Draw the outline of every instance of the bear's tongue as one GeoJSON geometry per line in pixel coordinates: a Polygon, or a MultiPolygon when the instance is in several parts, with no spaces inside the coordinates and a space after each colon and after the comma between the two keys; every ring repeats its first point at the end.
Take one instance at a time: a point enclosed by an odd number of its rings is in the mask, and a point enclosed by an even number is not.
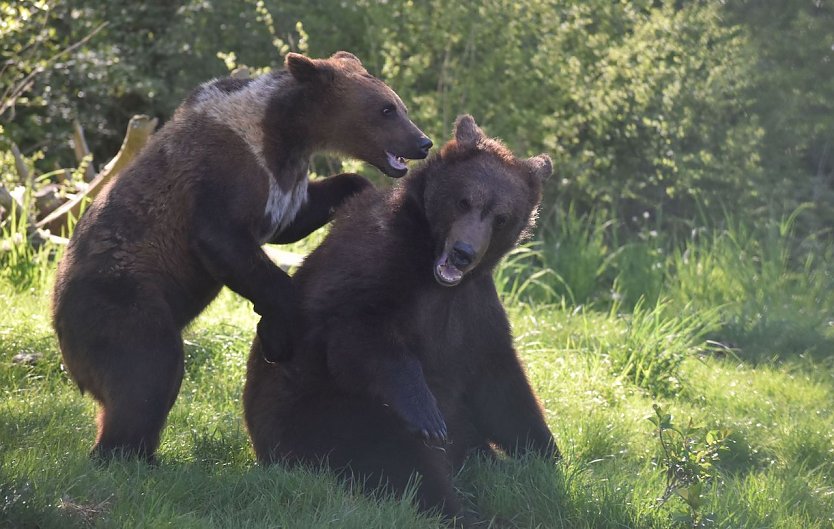
{"type": "Polygon", "coordinates": [[[447,252],[445,251],[437,261],[435,267],[435,278],[442,286],[453,286],[460,282],[463,276],[463,272],[449,262],[447,252]]]}
{"type": "Polygon", "coordinates": [[[407,169],[407,166],[403,157],[396,156],[391,153],[386,151],[387,161],[390,166],[396,170],[400,170],[407,169]]]}

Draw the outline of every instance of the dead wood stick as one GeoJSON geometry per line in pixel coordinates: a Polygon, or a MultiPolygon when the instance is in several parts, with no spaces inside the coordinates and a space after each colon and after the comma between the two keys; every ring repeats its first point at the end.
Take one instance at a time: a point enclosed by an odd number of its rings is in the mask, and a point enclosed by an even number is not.
{"type": "MultiPolygon", "coordinates": [[[[76,118],[73,122],[72,143],[77,163],[81,164],[90,153],[90,151],[85,137],[83,128],[78,120],[76,118]]],[[[84,182],[90,182],[95,178],[96,174],[93,166],[92,159],[86,165],[84,176],[84,182]]]]}
{"type": "Polygon", "coordinates": [[[18,174],[19,182],[27,187],[31,188],[31,174],[26,166],[22,155],[18,147],[15,143],[11,143],[11,149],[15,162],[15,167],[18,174]]]}
{"type": "Polygon", "coordinates": [[[84,198],[93,199],[104,187],[109,181],[123,170],[132,161],[145,145],[156,127],[158,120],[144,115],[136,115],[130,121],[121,148],[114,158],[108,162],[102,170],[90,183],[86,190],[77,194],[74,198],[63,204],[36,225],[38,229],[48,229],[52,234],[59,235],[66,232],[70,218],[76,219],[81,215],[84,198]]]}
{"type": "Polygon", "coordinates": [[[4,209],[8,213],[14,205],[18,205],[16,201],[9,191],[0,183],[0,208],[4,209]]]}

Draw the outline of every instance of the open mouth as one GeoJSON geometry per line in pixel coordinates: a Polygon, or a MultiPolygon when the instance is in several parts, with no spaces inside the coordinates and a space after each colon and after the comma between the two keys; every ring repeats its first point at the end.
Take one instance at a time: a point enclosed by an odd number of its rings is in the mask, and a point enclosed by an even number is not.
{"type": "Polygon", "coordinates": [[[434,269],[434,275],[436,280],[440,285],[450,287],[457,285],[462,279],[464,275],[464,272],[451,263],[449,257],[448,252],[444,251],[440,258],[436,261],[434,269]]]}
{"type": "Polygon", "coordinates": [[[407,170],[406,159],[400,156],[396,156],[386,150],[387,161],[391,167],[397,170],[407,170]]]}

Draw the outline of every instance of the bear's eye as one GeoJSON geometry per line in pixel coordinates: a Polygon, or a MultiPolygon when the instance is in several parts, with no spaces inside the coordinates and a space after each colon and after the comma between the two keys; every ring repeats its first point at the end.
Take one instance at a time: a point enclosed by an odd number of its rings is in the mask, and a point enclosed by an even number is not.
{"type": "Polygon", "coordinates": [[[392,116],[396,114],[396,108],[393,104],[389,104],[385,106],[384,106],[382,110],[382,114],[387,117],[388,117],[392,116]]]}
{"type": "Polygon", "coordinates": [[[507,223],[508,219],[506,215],[497,215],[494,220],[494,224],[496,228],[500,228],[504,226],[507,223]]]}
{"type": "Polygon", "coordinates": [[[471,204],[468,199],[463,198],[465,199],[460,199],[457,203],[457,205],[458,209],[462,212],[468,212],[471,208],[471,204]]]}

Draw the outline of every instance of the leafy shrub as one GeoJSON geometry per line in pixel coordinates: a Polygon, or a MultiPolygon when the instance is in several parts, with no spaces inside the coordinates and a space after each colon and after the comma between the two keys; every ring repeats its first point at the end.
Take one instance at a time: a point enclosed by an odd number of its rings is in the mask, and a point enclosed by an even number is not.
{"type": "Polygon", "coordinates": [[[34,42],[43,42],[46,49],[57,52],[82,39],[106,21],[105,27],[65,61],[56,62],[36,77],[25,105],[22,101],[8,134],[26,151],[42,144],[49,163],[67,165],[66,134],[73,116],[81,120],[99,164],[116,151],[125,122],[137,112],[165,119],[194,86],[212,77],[225,74],[228,61],[259,67],[278,65],[285,49],[305,49],[318,57],[346,47],[361,56],[371,71],[387,79],[403,97],[416,121],[434,138],[445,138],[457,113],[473,112],[490,133],[504,138],[514,150],[524,153],[551,152],[559,175],[549,183],[545,211],[556,201],[606,209],[623,221],[648,210],[663,210],[667,217],[690,217],[696,200],[711,205],[728,196],[751,206],[763,203],[758,150],[761,131],[751,112],[750,59],[744,32],[722,22],[722,7],[716,4],[661,2],[623,2],[559,0],[477,3],[432,0],[415,10],[409,0],[347,2],[324,0],[299,4],[276,0],[156,2],[83,0],[27,1],[34,15],[8,39],[3,58],[16,57],[22,73],[52,55],[25,56],[21,51],[34,42]]]}
{"type": "Polygon", "coordinates": [[[726,441],[730,433],[729,430],[708,430],[704,427],[696,424],[690,419],[685,426],[677,426],[673,424],[671,414],[666,412],[661,406],[653,404],[654,415],[647,418],[655,427],[655,431],[662,453],[658,460],[658,465],[664,472],[667,487],[658,502],[662,505],[674,496],[680,498],[684,504],[684,509],[673,512],[673,522],[696,529],[712,526],[716,516],[703,514],[700,509],[704,504],[705,487],[716,477],[715,463],[719,461],[721,452],[726,450],[726,441]]]}

